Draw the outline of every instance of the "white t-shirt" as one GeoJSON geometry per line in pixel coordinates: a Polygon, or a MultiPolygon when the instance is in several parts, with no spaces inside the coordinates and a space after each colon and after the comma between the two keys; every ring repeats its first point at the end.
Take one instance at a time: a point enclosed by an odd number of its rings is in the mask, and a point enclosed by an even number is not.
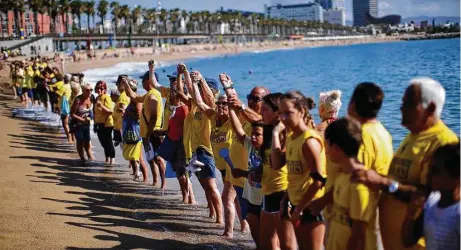
{"type": "Polygon", "coordinates": [[[445,208],[439,208],[438,203],[440,199],[440,192],[432,192],[429,197],[425,205],[424,212],[424,235],[426,242],[426,250],[443,250],[460,249],[460,204],[459,202],[445,208]]]}
{"type": "MultiPolygon", "coordinates": [[[[262,204],[262,199],[263,195],[260,186],[259,188],[251,185],[248,180],[247,178],[244,184],[243,194],[243,198],[247,199],[250,203],[257,206],[262,204]]],[[[248,153],[249,157],[248,163],[249,169],[250,171],[255,169],[254,168],[259,166],[254,166],[255,164],[251,159],[251,157],[255,157],[261,160],[259,157],[258,151],[254,149],[253,145],[252,145],[250,137],[246,136],[244,142],[244,146],[248,153]]]]}

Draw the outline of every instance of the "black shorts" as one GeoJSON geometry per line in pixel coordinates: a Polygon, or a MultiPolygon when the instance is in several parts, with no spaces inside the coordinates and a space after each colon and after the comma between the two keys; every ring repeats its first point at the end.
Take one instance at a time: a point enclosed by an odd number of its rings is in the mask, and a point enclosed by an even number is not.
{"type": "Polygon", "coordinates": [[[36,88],[36,91],[35,91],[38,98],[35,99],[42,101],[40,102],[47,103],[48,101],[48,94],[46,88],[36,88]]]}
{"type": "Polygon", "coordinates": [[[248,214],[252,214],[257,216],[259,217],[261,213],[261,205],[257,205],[251,204],[249,201],[248,203],[248,214]]]}
{"type": "Polygon", "coordinates": [[[155,132],[150,136],[149,140],[153,147],[154,151],[157,151],[159,147],[162,143],[164,137],[158,134],[156,134],[155,132]]]}
{"type": "Polygon", "coordinates": [[[225,169],[223,170],[219,170],[221,174],[223,182],[224,181],[225,181],[226,174],[226,170],[225,169]]]}
{"type": "Polygon", "coordinates": [[[276,192],[269,195],[264,195],[263,200],[263,210],[268,213],[275,213],[279,211],[280,209],[280,204],[282,200],[286,193],[286,191],[279,191],[281,192],[276,192]]]}
{"type": "MultiPolygon", "coordinates": [[[[324,220],[324,219],[321,213],[320,214],[316,216],[312,215],[310,211],[308,209],[304,209],[302,214],[301,217],[301,224],[316,222],[323,222],[324,220]]],[[[291,214],[293,213],[296,207],[297,206],[292,206],[291,210],[291,214]]]]}

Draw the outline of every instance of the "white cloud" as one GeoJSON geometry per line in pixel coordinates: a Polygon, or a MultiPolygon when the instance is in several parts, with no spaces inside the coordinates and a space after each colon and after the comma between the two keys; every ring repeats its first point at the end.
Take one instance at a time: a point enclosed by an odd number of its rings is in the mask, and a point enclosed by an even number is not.
{"type": "Polygon", "coordinates": [[[379,6],[378,6],[380,10],[389,9],[393,9],[393,6],[389,3],[385,1],[380,1],[379,4],[379,6]]]}

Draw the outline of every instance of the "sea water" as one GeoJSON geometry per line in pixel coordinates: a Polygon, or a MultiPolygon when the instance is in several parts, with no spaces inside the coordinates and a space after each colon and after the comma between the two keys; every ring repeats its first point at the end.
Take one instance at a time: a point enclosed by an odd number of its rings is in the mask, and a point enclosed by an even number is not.
{"type": "MultiPolygon", "coordinates": [[[[408,132],[401,125],[401,117],[400,108],[404,91],[410,79],[419,76],[428,76],[440,81],[446,90],[446,102],[443,112],[442,118],[446,124],[458,134],[460,133],[460,39],[437,40],[413,41],[310,48],[269,51],[257,51],[257,53],[244,53],[236,55],[207,58],[196,58],[184,61],[188,67],[199,70],[204,76],[217,79],[220,73],[225,72],[231,76],[240,97],[244,100],[246,96],[253,87],[259,85],[264,85],[273,92],[281,92],[296,89],[313,98],[317,103],[320,92],[339,88],[343,94],[340,115],[345,115],[350,97],[356,84],[367,81],[379,84],[385,92],[385,99],[378,117],[393,136],[395,150],[408,132]]],[[[111,87],[115,87],[113,83],[119,74],[127,74],[138,79],[147,69],[147,63],[122,63],[106,69],[93,69],[85,71],[85,79],[89,81],[105,80],[111,87]]],[[[176,62],[163,62],[157,69],[161,84],[168,85],[167,75],[175,71],[176,62]]],[[[312,113],[317,122],[320,122],[317,110],[313,109],[312,113]]]]}

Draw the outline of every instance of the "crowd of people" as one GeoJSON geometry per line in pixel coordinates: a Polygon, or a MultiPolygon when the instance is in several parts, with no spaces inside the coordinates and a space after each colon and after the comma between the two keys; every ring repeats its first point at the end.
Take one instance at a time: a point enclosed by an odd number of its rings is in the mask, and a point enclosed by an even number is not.
{"type": "Polygon", "coordinates": [[[445,100],[445,90],[439,82],[425,77],[411,80],[403,95],[401,123],[409,132],[397,150],[392,149],[392,136],[377,118],[384,101],[385,94],[378,84],[370,82],[361,83],[356,86],[348,103],[346,117],[338,117],[342,104],[340,89],[321,93],[317,104],[299,91],[273,92],[262,86],[254,87],[246,96],[247,104],[243,103],[230,77],[224,73],[219,75],[219,80],[203,77],[198,70],[190,72],[186,64],[178,63],[176,71],[168,75],[169,83],[161,86],[154,61],[148,61],[148,71],[141,77],[141,84],[146,93],[142,95],[138,94],[138,80],[120,74],[116,82],[117,89],[109,90],[106,82],[98,81],[95,86],[84,82],[78,75],[64,74],[35,60],[31,65],[19,65],[33,81],[32,96],[23,86],[23,102],[41,104],[47,101],[38,88],[43,81],[54,110],[61,114],[68,141],[76,140],[77,150],[83,164],[94,159],[91,150],[91,122],[104,151],[106,163],[113,164],[116,146],[121,145],[124,159],[128,161],[135,179],[148,180],[149,164],[154,186],[166,187],[165,175],[167,164],[171,164],[179,182],[184,203],[195,204],[190,177],[196,175],[206,195],[210,217],[224,225],[223,237],[233,238],[235,218],[239,219],[242,232],[250,232],[258,249],[367,249],[460,249],[460,210],[459,206],[460,184],[460,149],[458,136],[443,123],[441,115],[445,100]],[[221,194],[217,187],[216,177],[220,173],[224,186],[221,194]],[[309,112],[318,105],[320,124],[309,112]]]}

